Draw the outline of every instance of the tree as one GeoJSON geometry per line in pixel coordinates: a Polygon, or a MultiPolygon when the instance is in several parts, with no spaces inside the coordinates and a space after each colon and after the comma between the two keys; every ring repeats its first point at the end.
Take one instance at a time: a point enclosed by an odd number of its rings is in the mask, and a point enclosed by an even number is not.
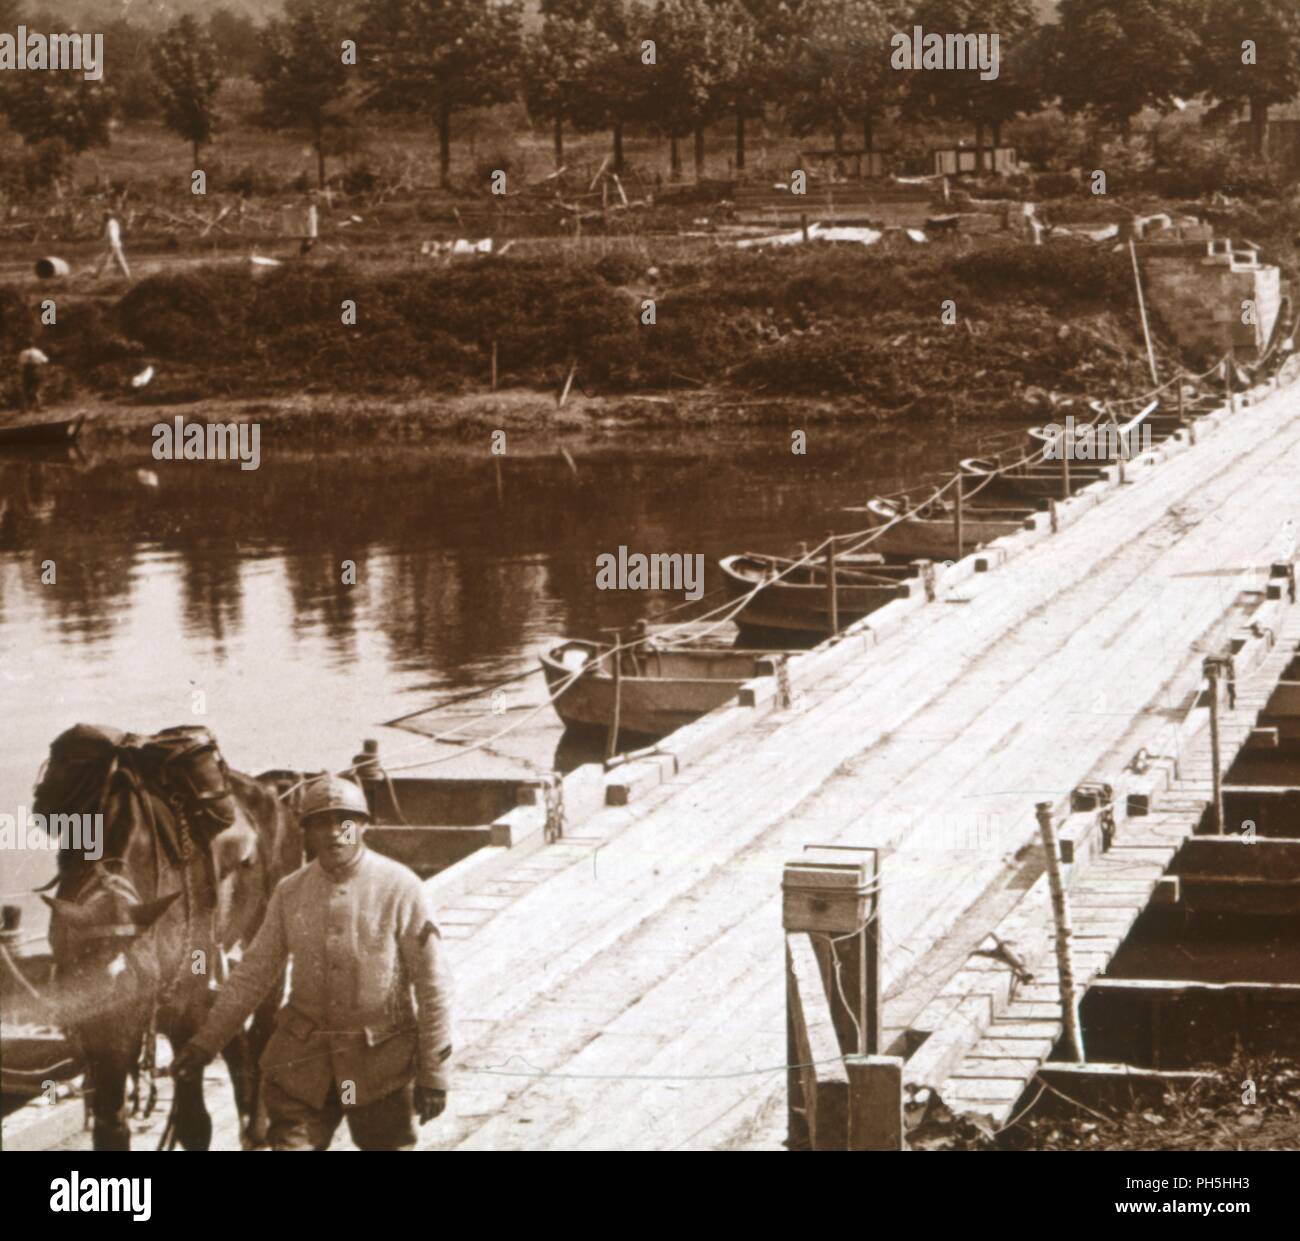
{"type": "MultiPolygon", "coordinates": [[[[104,61],[111,69],[116,110],[119,116],[127,120],[153,119],[160,115],[159,93],[151,62],[154,35],[123,17],[104,24],[104,61]]],[[[0,20],[0,29],[9,29],[0,20]]]]}
{"type": "Polygon", "coordinates": [[[1167,112],[1176,98],[1191,98],[1200,92],[1196,81],[1200,0],[1061,0],[1060,17],[1052,42],[1052,70],[1063,109],[1072,113],[1084,112],[1126,134],[1134,116],[1147,107],[1167,112]]]}
{"type": "Polygon", "coordinates": [[[729,92],[735,117],[735,166],[738,172],[746,168],[747,120],[762,117],[767,103],[774,99],[788,96],[789,75],[786,51],[798,29],[794,8],[784,0],[741,0],[754,35],[742,50],[729,92]]]}
{"type": "Polygon", "coordinates": [[[509,97],[518,72],[520,45],[520,9],[518,0],[369,0],[364,27],[363,70],[367,83],[366,105],[388,111],[425,113],[433,118],[439,134],[439,184],[447,188],[450,180],[451,119],[459,110],[503,101],[509,97]]]}
{"type": "Polygon", "coordinates": [[[212,11],[207,20],[207,33],[216,51],[218,62],[230,77],[250,77],[259,61],[263,46],[263,36],[257,25],[246,14],[235,12],[224,4],[212,11]]]}
{"type": "Polygon", "coordinates": [[[115,98],[104,81],[86,81],[76,74],[28,72],[10,74],[0,102],[12,128],[30,145],[56,140],[73,153],[81,153],[92,146],[109,146],[109,126],[115,98]]]}
{"type": "Polygon", "coordinates": [[[1300,95],[1300,7],[1295,0],[1205,0],[1195,58],[1195,74],[1208,99],[1215,101],[1210,113],[1217,118],[1234,113],[1243,106],[1248,107],[1253,151],[1261,155],[1270,104],[1285,104],[1300,95]]]}
{"type": "Polygon", "coordinates": [[[590,13],[572,5],[562,8],[552,4],[544,5],[542,29],[526,37],[523,61],[523,81],[525,102],[531,117],[552,122],[555,169],[564,165],[563,133],[566,122],[580,129],[602,127],[605,118],[602,103],[602,79],[618,50],[612,39],[597,26],[590,13]]]}
{"type": "Polygon", "coordinates": [[[753,44],[754,30],[748,14],[738,0],[657,0],[650,29],[655,46],[651,77],[655,125],[670,137],[672,174],[676,179],[682,172],[678,139],[693,134],[695,174],[698,180],[704,173],[704,129],[730,106],[753,44]]]}
{"type": "Polygon", "coordinates": [[[154,43],[151,61],[161,90],[164,123],[167,128],[192,144],[194,167],[199,166],[201,146],[210,142],[215,125],[215,104],[222,78],[213,44],[194,17],[186,15],[166,29],[154,43]]]}
{"type": "Polygon", "coordinates": [[[997,76],[985,78],[980,67],[911,72],[906,107],[909,115],[967,122],[974,127],[977,170],[984,171],[985,133],[991,128],[994,145],[1000,142],[1002,124],[1019,114],[1037,109],[1041,102],[1041,78],[1038,66],[1049,42],[1039,32],[1035,6],[1028,0],[928,0],[917,7],[913,20],[928,34],[981,34],[998,37],[997,76]]]}
{"type": "Polygon", "coordinates": [[[263,34],[263,55],[252,71],[261,93],[260,123],[271,129],[306,129],[310,134],[317,161],[318,186],[324,187],[326,176],[327,134],[345,123],[340,111],[350,88],[352,68],[344,63],[343,28],[331,10],[312,0],[291,0],[284,18],[269,22],[263,34]]]}
{"type": "Polygon", "coordinates": [[[792,130],[799,135],[830,129],[836,153],[843,149],[846,130],[860,125],[864,150],[873,150],[875,122],[902,91],[905,79],[890,63],[890,37],[905,26],[893,7],[876,0],[804,0],[788,38],[790,104],[787,111],[792,130]]]}

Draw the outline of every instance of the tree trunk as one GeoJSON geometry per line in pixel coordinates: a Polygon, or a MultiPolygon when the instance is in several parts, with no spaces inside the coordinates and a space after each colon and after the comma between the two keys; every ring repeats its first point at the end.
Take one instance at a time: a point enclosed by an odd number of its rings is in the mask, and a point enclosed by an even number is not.
{"type": "Polygon", "coordinates": [[[623,130],[623,122],[617,122],[613,127],[613,172],[622,173],[624,169],[623,130]]]}
{"type": "Polygon", "coordinates": [[[564,165],[563,119],[557,115],[554,122],[554,163],[557,173],[564,165]]]}
{"type": "Polygon", "coordinates": [[[873,113],[869,110],[864,113],[863,120],[863,138],[864,150],[870,155],[874,148],[874,130],[873,113]]]}
{"type": "Polygon", "coordinates": [[[439,151],[439,183],[441,188],[449,188],[450,182],[451,147],[451,112],[449,104],[444,101],[439,104],[438,121],[439,151]]]}
{"type": "Polygon", "coordinates": [[[840,155],[843,149],[843,143],[844,135],[842,118],[837,115],[833,121],[833,145],[836,156],[840,155]]]}
{"type": "Polygon", "coordinates": [[[670,135],[670,180],[679,181],[681,177],[681,160],[678,137],[675,132],[670,135]]]}
{"type": "Polygon", "coordinates": [[[313,139],[317,157],[318,189],[324,189],[326,176],[324,142],[323,125],[317,124],[314,129],[313,139]]]}
{"type": "Polygon", "coordinates": [[[698,184],[704,177],[705,153],[705,143],[703,127],[697,126],[694,131],[694,164],[695,178],[698,184]]]}
{"type": "Polygon", "coordinates": [[[991,124],[991,141],[992,145],[995,149],[1001,145],[1002,124],[1001,120],[994,120],[991,124]]]}
{"type": "Polygon", "coordinates": [[[983,119],[978,119],[975,123],[976,167],[976,175],[982,175],[985,170],[984,152],[985,138],[985,125],[983,119]]]}
{"type": "Polygon", "coordinates": [[[1253,154],[1257,157],[1262,157],[1264,151],[1269,109],[1267,103],[1261,103],[1257,98],[1252,96],[1249,100],[1249,122],[1251,134],[1251,145],[1253,154]]]}
{"type": "Polygon", "coordinates": [[[192,143],[193,161],[192,167],[197,170],[200,166],[200,144],[197,140],[192,143]]]}
{"type": "Polygon", "coordinates": [[[736,141],[735,150],[736,154],[735,167],[738,172],[743,172],[745,168],[746,144],[746,117],[743,110],[738,109],[736,116],[736,141]]]}

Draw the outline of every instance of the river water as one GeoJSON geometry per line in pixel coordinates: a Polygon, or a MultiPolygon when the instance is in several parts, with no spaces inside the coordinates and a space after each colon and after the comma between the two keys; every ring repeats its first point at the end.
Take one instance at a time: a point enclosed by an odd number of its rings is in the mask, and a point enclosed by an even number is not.
{"type": "MultiPolygon", "coordinates": [[[[21,815],[52,738],[75,722],[103,723],[139,733],[191,722],[212,728],[231,766],[251,773],[273,767],[315,770],[345,766],[364,737],[376,737],[389,768],[438,760],[412,774],[528,773],[553,767],[562,734],[545,698],[540,675],[527,677],[437,718],[480,738],[511,725],[510,734],[470,753],[381,723],[535,667],[539,650],[555,636],[599,637],[602,629],[657,615],[684,602],[682,593],[597,590],[596,556],[619,551],[704,555],[706,592],[721,587],[717,558],[735,551],[785,552],[866,522],[839,509],[952,466],[960,453],[947,427],[905,438],[898,430],[811,430],[803,456],[791,452],[791,431],[770,426],[731,434],[673,431],[566,440],[564,451],[506,454],[417,447],[312,454],[280,448],[265,435],[260,469],[242,472],[234,462],[157,462],[145,455],[77,466],[0,459],[0,814],[21,815]],[[356,584],[343,585],[344,561],[355,562],[356,584]],[[51,561],[55,582],[41,581],[51,561]]],[[[6,901],[54,873],[50,853],[0,853],[6,901]]]]}

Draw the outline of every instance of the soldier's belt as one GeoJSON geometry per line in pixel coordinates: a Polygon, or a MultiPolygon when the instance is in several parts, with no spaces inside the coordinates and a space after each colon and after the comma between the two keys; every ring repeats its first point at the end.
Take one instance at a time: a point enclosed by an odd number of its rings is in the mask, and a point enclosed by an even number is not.
{"type": "Polygon", "coordinates": [[[358,1025],[346,1028],[325,1028],[319,1023],[292,1008],[284,1008],[278,1025],[293,1037],[301,1041],[308,1039],[314,1034],[362,1036],[367,1046],[375,1046],[399,1034],[418,1032],[415,1023],[410,1020],[402,1022],[385,1021],[358,1025]]]}

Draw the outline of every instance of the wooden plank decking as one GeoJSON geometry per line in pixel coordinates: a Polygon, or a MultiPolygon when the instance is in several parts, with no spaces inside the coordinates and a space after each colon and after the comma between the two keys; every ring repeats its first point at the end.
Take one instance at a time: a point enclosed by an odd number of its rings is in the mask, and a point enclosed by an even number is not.
{"type": "MultiPolygon", "coordinates": [[[[449,1113],[422,1134],[426,1148],[527,1149],[776,1148],[785,1126],[785,996],[780,894],[781,867],[809,843],[883,846],[886,1027],[905,1028],[996,919],[965,918],[991,890],[1018,875],[1025,847],[1036,839],[1035,802],[1063,804],[1141,713],[1172,705],[1172,687],[1235,601],[1252,568],[1280,557],[1283,521],[1300,519],[1300,395],[1292,388],[1251,406],[1153,469],[1138,468],[1095,510],[991,572],[968,577],[957,594],[918,609],[899,627],[805,692],[801,709],[772,713],[626,807],[606,810],[457,900],[475,914],[451,945],[458,996],[457,1076],[449,1113]]],[[[1025,999],[1018,1026],[984,1045],[982,1060],[1035,1060],[1001,1053],[1055,1037],[1049,999],[1025,999]]],[[[231,1135],[218,1117],[218,1144],[229,1147],[231,1135]]]]}

